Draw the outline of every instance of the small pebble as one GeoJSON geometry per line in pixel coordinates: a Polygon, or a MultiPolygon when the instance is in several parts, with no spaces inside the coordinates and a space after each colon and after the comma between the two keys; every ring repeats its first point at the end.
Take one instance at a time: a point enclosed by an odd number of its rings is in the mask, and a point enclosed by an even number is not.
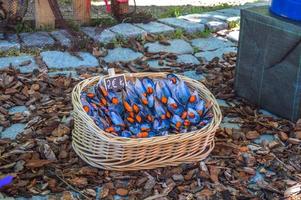
{"type": "Polygon", "coordinates": [[[174,181],[179,182],[183,182],[184,180],[184,176],[181,174],[174,174],[172,177],[174,181]]]}

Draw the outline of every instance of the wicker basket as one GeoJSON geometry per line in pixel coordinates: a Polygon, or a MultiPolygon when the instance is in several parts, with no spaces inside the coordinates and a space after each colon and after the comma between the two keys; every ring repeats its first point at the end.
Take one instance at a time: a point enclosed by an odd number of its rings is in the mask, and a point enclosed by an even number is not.
{"type": "MultiPolygon", "coordinates": [[[[110,170],[125,171],[145,169],[151,169],[159,167],[174,166],[184,163],[196,162],[206,158],[214,147],[214,139],[215,133],[221,121],[222,115],[215,98],[205,86],[199,82],[183,76],[179,76],[187,83],[189,87],[197,90],[202,98],[213,102],[213,112],[214,116],[211,123],[199,130],[183,134],[177,134],[148,138],[124,138],[115,136],[100,129],[84,111],[80,99],[80,95],[82,91],[89,86],[95,85],[101,77],[97,76],[85,80],[81,82],[73,89],[72,96],[72,100],[74,108],[74,117],[75,123],[73,133],[73,138],[72,145],[76,153],[86,162],[92,166],[99,168],[110,170]]],[[[126,74],[126,79],[133,79],[137,77],[161,78],[166,77],[166,73],[137,73],[133,74],[126,74]]]]}

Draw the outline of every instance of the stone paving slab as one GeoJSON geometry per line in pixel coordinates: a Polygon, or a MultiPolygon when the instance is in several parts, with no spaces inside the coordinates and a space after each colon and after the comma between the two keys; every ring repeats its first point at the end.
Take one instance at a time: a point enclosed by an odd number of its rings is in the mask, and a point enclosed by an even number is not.
{"type": "Polygon", "coordinates": [[[24,113],[22,112],[28,111],[27,107],[25,106],[15,106],[9,109],[9,114],[24,113]]]}
{"type": "Polygon", "coordinates": [[[236,46],[237,45],[221,37],[209,37],[207,38],[200,38],[191,40],[191,44],[195,47],[202,51],[210,51],[215,50],[221,48],[236,46]]]}
{"type": "Polygon", "coordinates": [[[229,16],[240,16],[240,9],[236,8],[229,8],[225,9],[217,10],[217,12],[222,13],[229,16]]]}
{"type": "Polygon", "coordinates": [[[186,20],[194,23],[200,23],[204,24],[208,22],[209,20],[216,19],[210,15],[209,15],[205,13],[200,14],[196,13],[193,14],[190,14],[178,17],[180,19],[186,20]]]}
{"type": "Polygon", "coordinates": [[[199,52],[195,54],[196,57],[203,60],[203,61],[208,62],[212,60],[213,58],[217,57],[221,59],[222,59],[222,57],[224,53],[233,52],[237,52],[237,48],[235,47],[224,47],[226,48],[222,48],[212,51],[199,52]]]}
{"type": "Polygon", "coordinates": [[[222,21],[212,20],[214,21],[209,21],[205,24],[206,28],[207,28],[211,31],[216,32],[220,30],[223,30],[228,28],[228,23],[222,21]]]}
{"type": "Polygon", "coordinates": [[[151,60],[147,61],[147,63],[151,69],[151,70],[160,72],[168,70],[171,70],[173,68],[174,70],[174,67],[168,66],[168,62],[164,60],[160,61],[161,60],[151,60]],[[161,64],[159,63],[162,62],[161,64]]]}
{"type": "Polygon", "coordinates": [[[237,43],[239,39],[239,30],[234,30],[236,31],[232,31],[229,33],[227,33],[229,34],[225,37],[229,40],[237,43]]]}
{"type": "Polygon", "coordinates": [[[146,24],[142,23],[135,24],[133,25],[137,26],[142,29],[148,32],[149,33],[155,34],[168,33],[175,31],[175,29],[174,28],[164,24],[157,22],[150,22],[146,24]]]}
{"type": "Polygon", "coordinates": [[[35,32],[33,33],[21,33],[20,36],[22,42],[21,45],[26,48],[33,48],[31,47],[39,48],[43,48],[48,46],[52,46],[55,44],[55,40],[46,32],[35,32]]]}
{"type": "Polygon", "coordinates": [[[205,80],[205,77],[201,74],[197,74],[196,71],[192,70],[188,71],[185,71],[183,74],[183,75],[195,80],[200,81],[205,80]]]}
{"type": "Polygon", "coordinates": [[[81,30],[82,31],[96,42],[102,43],[106,43],[105,44],[110,42],[116,38],[116,34],[111,31],[107,29],[103,30],[103,31],[96,27],[82,27],[81,30]]]}
{"type": "Polygon", "coordinates": [[[123,48],[119,47],[108,51],[108,55],[104,57],[104,61],[108,63],[117,62],[129,62],[142,57],[143,55],[142,53],[133,51],[132,49],[127,48],[123,48]]]}
{"type": "Polygon", "coordinates": [[[188,64],[199,65],[200,63],[200,61],[194,56],[190,54],[185,54],[181,55],[178,55],[177,58],[177,63],[188,64]]]}
{"type": "Polygon", "coordinates": [[[109,30],[115,33],[119,36],[124,38],[128,38],[142,36],[147,34],[147,32],[142,29],[135,26],[129,23],[123,23],[116,25],[110,28],[109,30]]]}
{"type": "Polygon", "coordinates": [[[10,41],[18,43],[20,43],[20,42],[19,38],[17,34],[8,34],[7,36],[7,40],[10,41]]]}
{"type": "Polygon", "coordinates": [[[71,45],[71,39],[70,39],[71,37],[69,33],[65,30],[56,30],[58,31],[53,31],[50,33],[62,46],[66,47],[70,47],[71,45]]]}
{"type": "Polygon", "coordinates": [[[24,131],[24,129],[26,125],[27,124],[18,123],[17,124],[13,124],[13,125],[5,129],[4,131],[0,132],[1,139],[2,138],[7,138],[12,139],[12,140],[16,138],[17,135],[24,131]]]}
{"type": "Polygon", "coordinates": [[[16,42],[5,40],[0,40],[0,51],[5,52],[5,51],[16,50],[20,50],[20,44],[16,42]]]}
{"type": "Polygon", "coordinates": [[[164,19],[159,19],[159,21],[165,24],[172,26],[176,28],[180,28],[184,30],[189,33],[201,32],[204,31],[205,27],[204,24],[198,23],[196,23],[182,19],[178,18],[162,18],[164,19]]]}
{"type": "Polygon", "coordinates": [[[98,60],[91,54],[87,52],[80,52],[79,51],[78,56],[72,55],[68,52],[54,51],[45,51],[40,54],[42,58],[42,59],[48,67],[50,69],[67,69],[71,68],[90,67],[95,67],[99,66],[98,60]]]}
{"type": "Polygon", "coordinates": [[[220,125],[221,128],[226,128],[235,129],[239,130],[241,127],[241,122],[240,124],[241,119],[240,118],[236,118],[224,117],[220,125]]]}
{"type": "Polygon", "coordinates": [[[4,57],[0,58],[0,69],[4,69],[9,67],[10,65],[20,70],[21,73],[30,73],[34,71],[32,70],[38,69],[38,65],[37,65],[33,56],[26,55],[22,55],[20,56],[8,57],[4,57]],[[23,65],[25,66],[22,66],[23,65]]]}
{"type": "Polygon", "coordinates": [[[78,77],[78,75],[76,71],[72,70],[65,70],[67,71],[62,71],[48,72],[48,76],[50,77],[61,76],[69,77],[70,75],[73,79],[74,78],[78,77]]]}
{"type": "Polygon", "coordinates": [[[193,53],[193,49],[191,45],[187,42],[184,40],[178,39],[173,40],[167,41],[171,44],[169,45],[163,45],[158,42],[152,43],[147,43],[143,46],[148,49],[146,50],[151,53],[164,52],[179,54],[189,54],[193,53]]]}
{"type": "Polygon", "coordinates": [[[19,51],[21,47],[18,36],[15,34],[10,34],[6,35],[2,34],[0,36],[0,51],[4,52],[6,51],[15,50],[19,51]]]}

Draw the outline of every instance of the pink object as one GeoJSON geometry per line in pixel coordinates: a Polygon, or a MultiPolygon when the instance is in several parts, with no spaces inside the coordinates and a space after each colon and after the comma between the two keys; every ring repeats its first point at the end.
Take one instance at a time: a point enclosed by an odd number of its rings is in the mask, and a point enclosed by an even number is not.
{"type": "Polygon", "coordinates": [[[128,3],[128,0],[117,0],[118,3],[128,3]]]}
{"type": "Polygon", "coordinates": [[[108,2],[108,0],[104,0],[106,6],[106,10],[109,14],[111,11],[111,7],[108,2]]]}

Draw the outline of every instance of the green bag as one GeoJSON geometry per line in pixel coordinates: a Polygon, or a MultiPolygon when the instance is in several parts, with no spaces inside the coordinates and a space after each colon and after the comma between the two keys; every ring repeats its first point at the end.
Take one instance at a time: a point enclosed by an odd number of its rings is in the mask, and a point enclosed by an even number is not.
{"type": "Polygon", "coordinates": [[[301,116],[301,27],[301,23],[294,22],[274,15],[270,13],[268,7],[258,7],[241,10],[241,26],[237,65],[236,69],[235,88],[237,95],[245,98],[249,101],[260,106],[265,109],[269,110],[275,114],[293,121],[298,120],[301,116]]]}

